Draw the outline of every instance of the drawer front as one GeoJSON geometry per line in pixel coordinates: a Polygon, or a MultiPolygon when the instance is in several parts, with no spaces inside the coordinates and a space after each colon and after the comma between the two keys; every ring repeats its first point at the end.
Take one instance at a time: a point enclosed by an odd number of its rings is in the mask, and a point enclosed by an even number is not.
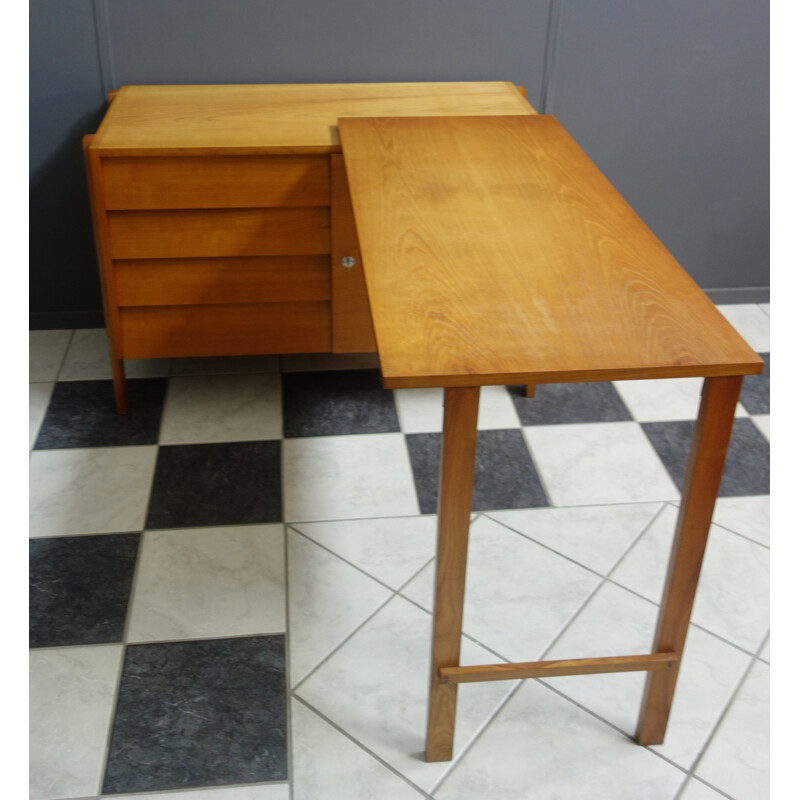
{"type": "Polygon", "coordinates": [[[288,303],[120,308],[120,321],[123,358],[187,357],[198,356],[246,355],[278,353],[324,352],[330,351],[330,304],[326,302],[288,303]]]}
{"type": "Polygon", "coordinates": [[[328,301],[331,293],[329,256],[272,256],[262,257],[119,260],[114,262],[118,305],[123,306],[190,305],[237,303],[256,303],[328,301]]]}
{"type": "Polygon", "coordinates": [[[207,156],[209,157],[109,158],[103,160],[103,173],[106,207],[111,210],[152,209],[321,206],[329,204],[330,188],[329,165],[327,156],[281,156],[239,157],[207,156]]]}
{"type": "Polygon", "coordinates": [[[121,259],[217,257],[283,255],[321,255],[330,253],[330,209],[326,207],[303,208],[258,208],[236,209],[135,211],[109,211],[108,218],[111,259],[121,259]]]}

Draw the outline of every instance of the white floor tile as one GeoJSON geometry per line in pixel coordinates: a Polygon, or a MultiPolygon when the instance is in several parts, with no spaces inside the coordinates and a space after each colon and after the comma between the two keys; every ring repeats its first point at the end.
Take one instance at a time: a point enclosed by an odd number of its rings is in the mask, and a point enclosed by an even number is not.
{"type": "Polygon", "coordinates": [[[527,681],[505,706],[477,742],[434,794],[435,800],[485,800],[490,797],[508,800],[563,800],[593,800],[600,797],[618,800],[672,800],[685,777],[684,773],[628,739],[537,682],[527,681]]]}
{"type": "Polygon", "coordinates": [[[388,433],[287,439],[283,441],[282,460],[285,520],[289,522],[401,516],[419,514],[419,508],[404,435],[400,433],[388,433]]]}
{"type": "Polygon", "coordinates": [[[679,497],[678,490],[640,426],[635,422],[617,422],[563,425],[531,426],[523,428],[524,435],[546,489],[554,505],[589,505],[673,500],[679,497]]]}
{"type": "Polygon", "coordinates": [[[770,542],[770,495],[757,496],[718,498],[716,504],[712,522],[768,546],[770,542]]]}
{"type": "MultiPolygon", "coordinates": [[[[703,382],[702,377],[664,380],[639,380],[615,381],[614,385],[634,419],[640,422],[671,421],[676,420],[696,420],[698,412],[703,382]]],[[[737,404],[736,417],[747,417],[747,412],[741,404],[737,404]]]]}
{"type": "MultiPolygon", "coordinates": [[[[298,689],[299,696],[399,772],[425,790],[429,790],[450,767],[450,762],[424,762],[424,751],[430,664],[431,616],[400,597],[395,597],[371,619],[298,689]]],[[[515,682],[498,681],[463,685],[459,690],[454,752],[457,757],[514,686],[515,682]]],[[[463,663],[490,663],[497,659],[465,638],[462,642],[463,663]]]]}
{"type": "MultiPolygon", "coordinates": [[[[602,579],[594,574],[487,518],[480,518],[471,526],[464,613],[464,632],[511,661],[531,661],[537,658],[560,631],[602,579]]],[[[403,594],[430,611],[433,603],[434,565],[430,564],[403,590],[403,594]]]]}
{"type": "Polygon", "coordinates": [[[289,620],[291,685],[296,685],[372,613],[391,596],[391,592],[356,569],[291,529],[288,533],[289,567],[289,620]]]}
{"type": "Polygon", "coordinates": [[[289,783],[281,784],[226,787],[218,788],[209,788],[175,792],[136,794],[127,794],[123,796],[128,800],[289,800],[290,796],[289,783]]]}
{"type": "Polygon", "coordinates": [[[770,348],[770,319],[757,304],[727,304],[717,306],[718,309],[756,352],[768,352],[770,348]]]}
{"type": "Polygon", "coordinates": [[[762,303],[764,304],[759,304],[759,308],[766,313],[769,317],[770,313],[770,303],[762,303]]]}
{"type": "MultiPolygon", "coordinates": [[[[750,662],[746,654],[695,627],[690,627],[665,742],[653,749],[688,770],[701,751],[750,662]]],[[[658,609],[646,601],[612,584],[605,584],[581,612],[546,657],[552,659],[644,654],[651,650],[658,609]]],[[[547,681],[561,692],[630,735],[635,735],[645,678],[644,672],[563,677],[547,681]]]]}
{"type": "Polygon", "coordinates": [[[765,414],[763,415],[754,415],[750,418],[768,441],[770,440],[770,414],[765,414]]]}
{"type": "Polygon", "coordinates": [[[173,358],[170,374],[174,376],[220,374],[278,372],[280,368],[280,355],[265,355],[261,356],[196,357],[188,358],[173,358]]]}
{"type": "Polygon", "coordinates": [[[29,382],[55,381],[60,368],[72,334],[72,330],[39,330],[29,331],[29,382]]]}
{"type": "Polygon", "coordinates": [[[292,704],[293,784],[293,800],[415,800],[419,800],[420,794],[396,775],[300,702],[294,700],[292,704]]]}
{"type": "Polygon", "coordinates": [[[280,379],[277,374],[232,374],[177,377],[170,378],[162,419],[159,440],[160,444],[183,444],[281,439],[282,433],[282,416],[280,379]]]}
{"type": "Polygon", "coordinates": [[[376,369],[380,366],[377,353],[350,353],[344,354],[320,353],[318,354],[291,354],[281,356],[281,371],[286,372],[311,371],[344,370],[357,369],[376,369]]]}
{"type": "MultiPolygon", "coordinates": [[[[692,616],[693,622],[751,652],[760,646],[769,628],[769,550],[712,524],[692,616]]],[[[670,505],[656,520],[612,574],[613,580],[656,602],[660,601],[678,510],[670,505]]]]}
{"type": "Polygon", "coordinates": [[[769,797],[769,666],[756,661],[716,732],[713,739],[695,771],[698,776],[738,800],[762,800],[769,797]]]}
{"type": "MultiPolygon", "coordinates": [[[[105,328],[76,329],[59,376],[59,380],[97,380],[108,379],[112,377],[106,332],[105,328]]],[[[126,378],[165,377],[170,373],[170,359],[134,359],[125,361],[126,378]]]]}
{"type": "Polygon", "coordinates": [[[522,509],[486,512],[486,516],[492,518],[601,574],[606,574],[663,507],[660,503],[640,503],[627,505],[591,506],[567,508],[522,509]]]}
{"type": "Polygon", "coordinates": [[[695,778],[691,778],[680,795],[678,800],[725,800],[725,796],[721,794],[695,778]]]}
{"type": "Polygon", "coordinates": [[[36,451],[31,454],[29,488],[31,537],[60,536],[87,533],[137,531],[143,528],[157,452],[157,446],[122,447],[36,451]]]}
{"type": "Polygon", "coordinates": [[[30,800],[50,800],[56,798],[69,798],[99,794],[104,763],[106,740],[111,720],[123,647],[116,645],[100,645],[91,647],[34,649],[30,653],[30,695],[29,718],[30,752],[30,800]]]}
{"type": "Polygon", "coordinates": [[[29,383],[29,444],[31,449],[34,445],[37,437],[49,403],[55,384],[51,382],[45,383],[29,383]]]}
{"type": "MultiPolygon", "coordinates": [[[[443,425],[443,410],[444,390],[436,388],[402,389],[393,391],[401,430],[405,433],[441,432],[443,425]]],[[[506,388],[502,386],[483,386],[480,393],[478,429],[499,429],[518,428],[520,424],[519,419],[510,396],[506,388]]]]}
{"type": "Polygon", "coordinates": [[[286,630],[284,549],[283,525],[249,525],[195,529],[146,531],[143,536],[138,559],[136,582],[133,590],[127,639],[132,642],[218,637],[282,632],[286,630]]]}
{"type": "Polygon", "coordinates": [[[296,529],[389,586],[397,589],[435,555],[437,520],[435,516],[411,517],[294,524],[296,529]]]}

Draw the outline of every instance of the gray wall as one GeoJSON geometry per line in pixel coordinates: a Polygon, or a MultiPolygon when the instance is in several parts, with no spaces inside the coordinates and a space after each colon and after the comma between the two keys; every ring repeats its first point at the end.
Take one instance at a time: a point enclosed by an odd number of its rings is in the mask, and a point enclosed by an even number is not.
{"type": "Polygon", "coordinates": [[[716,299],[768,299],[768,0],[499,0],[305,0],[30,0],[31,327],[65,327],[101,324],[100,302],[80,144],[81,135],[95,131],[105,107],[105,91],[125,84],[457,80],[510,80],[528,87],[530,100],[538,110],[555,114],[693,276],[716,299]]]}

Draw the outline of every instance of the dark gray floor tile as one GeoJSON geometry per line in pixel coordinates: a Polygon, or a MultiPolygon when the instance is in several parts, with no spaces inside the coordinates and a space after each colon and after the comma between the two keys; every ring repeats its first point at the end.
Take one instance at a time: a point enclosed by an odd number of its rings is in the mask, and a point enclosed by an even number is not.
{"type": "MultiPolygon", "coordinates": [[[[770,453],[769,444],[749,419],[735,419],[728,450],[727,458],[719,493],[720,497],[763,495],[770,493],[769,479],[770,453]]],[[[682,489],[685,472],[691,445],[694,423],[689,421],[643,423],[642,428],[678,487],[682,489]]]]}
{"type": "Polygon", "coordinates": [[[139,533],[36,539],[29,541],[29,647],[64,646],[119,642],[122,638],[139,540],[139,533]]]}
{"type": "Polygon", "coordinates": [[[194,527],[278,522],[282,521],[280,441],[258,441],[207,444],[163,446],[159,448],[146,523],[146,528],[194,527]]]}
{"type": "Polygon", "coordinates": [[[747,375],[744,379],[740,397],[740,402],[749,414],[770,414],[770,353],[759,353],[760,357],[764,360],[764,369],[760,375],[747,375]]]}
{"type": "Polygon", "coordinates": [[[127,646],[102,793],[140,792],[280,780],[287,778],[286,697],[284,635],[137,645],[127,646]]]}
{"type": "Polygon", "coordinates": [[[559,424],[627,421],[633,419],[612,383],[607,382],[600,383],[542,384],[537,386],[534,398],[525,398],[523,386],[507,387],[523,425],[559,424]]]}
{"type": "Polygon", "coordinates": [[[125,414],[117,414],[115,407],[112,380],[57,382],[55,387],[34,448],[45,449],[139,445],[153,444],[157,442],[167,383],[166,378],[127,380],[129,411],[125,414]]]}
{"type": "MultiPolygon", "coordinates": [[[[478,432],[476,449],[475,476],[472,507],[474,511],[484,510],[548,506],[548,501],[520,430],[484,430],[478,432]]],[[[437,509],[441,435],[436,433],[406,435],[421,513],[436,513],[437,509]]]]}
{"type": "Polygon", "coordinates": [[[400,430],[392,392],[383,388],[379,372],[375,370],[348,370],[299,373],[285,373],[282,378],[284,434],[286,438],[297,437],[369,433],[396,432],[400,430]]]}

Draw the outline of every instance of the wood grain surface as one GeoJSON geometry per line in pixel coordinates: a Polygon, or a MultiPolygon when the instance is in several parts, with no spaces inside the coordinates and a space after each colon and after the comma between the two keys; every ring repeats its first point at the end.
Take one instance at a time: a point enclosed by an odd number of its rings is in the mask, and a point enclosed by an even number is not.
{"type": "Polygon", "coordinates": [[[307,207],[287,208],[214,209],[141,211],[111,211],[107,213],[111,256],[115,259],[217,257],[276,255],[314,255],[330,253],[330,209],[326,207],[307,207]]]}
{"type": "Polygon", "coordinates": [[[120,309],[123,354],[125,358],[144,358],[249,355],[272,353],[328,352],[330,348],[330,304],[326,302],[292,303],[127,307],[120,309]]]}
{"type": "Polygon", "coordinates": [[[285,256],[206,258],[146,259],[118,260],[114,262],[114,273],[117,289],[117,299],[120,306],[172,305],[196,305],[226,303],[294,302],[322,300],[330,300],[331,287],[329,258],[325,255],[315,256],[285,256]]]}
{"type": "Polygon", "coordinates": [[[339,124],[384,382],[388,388],[560,382],[759,373],[764,365],[553,116],[341,118],[339,124]]]}
{"type": "Polygon", "coordinates": [[[107,209],[167,209],[296,206],[328,206],[330,192],[329,165],[327,156],[220,156],[194,157],[189,156],[178,158],[119,157],[102,159],[107,209]]]}
{"type": "Polygon", "coordinates": [[[445,683],[460,683],[502,680],[584,675],[588,674],[667,670],[677,667],[679,660],[675,654],[668,652],[653,654],[586,658],[484,665],[476,665],[461,667],[444,667],[439,670],[441,680],[445,683]]]}
{"type": "Polygon", "coordinates": [[[341,116],[529,114],[536,113],[512,83],[503,81],[473,82],[391,83],[155,86],[124,86],[118,90],[91,146],[104,155],[230,155],[289,153],[328,153],[341,151],[336,121],[341,116]]]}

